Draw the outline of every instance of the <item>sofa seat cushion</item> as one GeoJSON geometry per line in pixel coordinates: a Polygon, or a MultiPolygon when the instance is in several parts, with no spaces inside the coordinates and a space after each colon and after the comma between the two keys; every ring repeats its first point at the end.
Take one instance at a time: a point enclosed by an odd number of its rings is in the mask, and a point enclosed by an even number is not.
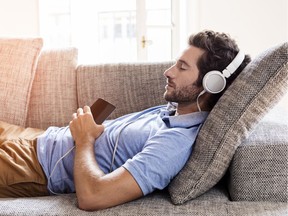
{"type": "Polygon", "coordinates": [[[40,56],[32,89],[26,126],[37,128],[45,129],[49,126],[63,126],[68,124],[71,119],[72,114],[77,110],[78,106],[77,102],[76,83],[76,72],[78,52],[77,48],[68,48],[64,49],[59,49],[43,50],[40,56]]]}
{"type": "Polygon", "coordinates": [[[243,142],[241,144],[236,151],[230,166],[229,171],[230,178],[229,183],[229,190],[232,200],[237,201],[247,200],[250,201],[264,201],[287,202],[288,169],[287,159],[288,151],[288,110],[275,109],[265,117],[247,139],[243,142]]]}
{"type": "Polygon", "coordinates": [[[34,77],[37,64],[38,57],[43,45],[42,39],[38,38],[25,39],[9,38],[1,38],[0,41],[0,120],[10,123],[22,126],[25,126],[25,123],[27,115],[31,89],[34,77]]]}
{"type": "Polygon", "coordinates": [[[44,215],[63,216],[71,215],[74,216],[91,216],[95,215],[100,216],[130,216],[147,215],[160,216],[167,215],[175,216],[173,215],[192,216],[197,215],[202,216],[206,215],[213,216],[238,216],[242,215],[257,216],[286,215],[287,211],[287,206],[285,203],[265,202],[230,202],[222,190],[214,188],[195,200],[191,200],[183,205],[176,206],[172,204],[168,194],[163,192],[155,192],[145,197],[111,208],[94,212],[83,211],[77,208],[77,202],[76,195],[72,194],[56,196],[50,196],[33,198],[1,199],[0,197],[0,209],[1,215],[10,216],[21,216],[25,215],[34,216],[44,215]]]}
{"type": "Polygon", "coordinates": [[[288,43],[283,43],[269,49],[262,53],[251,62],[237,78],[223,95],[213,109],[209,115],[198,135],[193,151],[188,161],[184,167],[171,183],[169,189],[173,203],[177,204],[181,204],[202,194],[217,183],[226,172],[237,148],[249,135],[264,116],[283,96],[287,92],[288,82],[288,43]]]}

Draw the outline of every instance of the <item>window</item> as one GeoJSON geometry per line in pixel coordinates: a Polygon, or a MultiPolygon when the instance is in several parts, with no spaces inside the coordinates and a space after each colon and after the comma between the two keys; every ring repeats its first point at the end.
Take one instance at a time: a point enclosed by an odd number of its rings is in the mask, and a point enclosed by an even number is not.
{"type": "Polygon", "coordinates": [[[103,1],[97,0],[39,0],[40,22],[40,33],[44,40],[44,45],[48,48],[73,46],[78,48],[79,52],[79,63],[119,62],[150,61],[160,61],[172,59],[173,42],[177,42],[177,40],[173,40],[175,27],[172,26],[172,0],[107,0],[103,1]]]}
{"type": "Polygon", "coordinates": [[[70,46],[71,44],[71,33],[70,35],[71,29],[71,4],[70,0],[61,0],[57,1],[41,1],[42,8],[39,9],[41,15],[40,20],[40,30],[41,34],[45,39],[45,45],[49,47],[70,46]]]}

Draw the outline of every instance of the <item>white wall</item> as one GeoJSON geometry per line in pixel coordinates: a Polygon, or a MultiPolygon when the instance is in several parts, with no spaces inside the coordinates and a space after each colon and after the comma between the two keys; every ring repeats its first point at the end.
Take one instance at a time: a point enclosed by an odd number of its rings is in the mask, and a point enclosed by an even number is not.
{"type": "Polygon", "coordinates": [[[33,37],[39,35],[38,14],[38,0],[0,0],[0,37],[33,37]]]}
{"type": "Polygon", "coordinates": [[[187,28],[189,32],[196,32],[205,29],[212,29],[217,31],[229,33],[238,42],[239,46],[253,57],[262,51],[281,42],[288,41],[288,0],[187,0],[187,13],[190,18],[187,28]]]}

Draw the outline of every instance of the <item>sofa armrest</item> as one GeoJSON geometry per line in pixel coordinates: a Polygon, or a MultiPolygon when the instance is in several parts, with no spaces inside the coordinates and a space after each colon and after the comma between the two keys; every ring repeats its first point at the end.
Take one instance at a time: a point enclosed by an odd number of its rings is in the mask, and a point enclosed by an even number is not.
{"type": "Polygon", "coordinates": [[[287,175],[288,171],[287,167],[288,139],[288,124],[285,119],[285,115],[281,115],[282,120],[276,121],[277,118],[273,117],[267,118],[262,121],[251,134],[248,139],[243,142],[237,149],[230,166],[229,171],[230,178],[229,179],[229,190],[232,200],[237,201],[266,201],[287,202],[287,186],[288,180],[287,175]]]}

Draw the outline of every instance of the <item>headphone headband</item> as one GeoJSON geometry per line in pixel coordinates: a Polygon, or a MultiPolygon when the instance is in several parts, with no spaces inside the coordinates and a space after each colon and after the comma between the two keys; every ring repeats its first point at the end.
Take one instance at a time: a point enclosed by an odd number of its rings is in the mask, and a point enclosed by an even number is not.
{"type": "Polygon", "coordinates": [[[242,63],[245,57],[245,55],[243,51],[242,53],[241,49],[233,60],[222,72],[225,77],[228,78],[235,72],[242,63]]]}

